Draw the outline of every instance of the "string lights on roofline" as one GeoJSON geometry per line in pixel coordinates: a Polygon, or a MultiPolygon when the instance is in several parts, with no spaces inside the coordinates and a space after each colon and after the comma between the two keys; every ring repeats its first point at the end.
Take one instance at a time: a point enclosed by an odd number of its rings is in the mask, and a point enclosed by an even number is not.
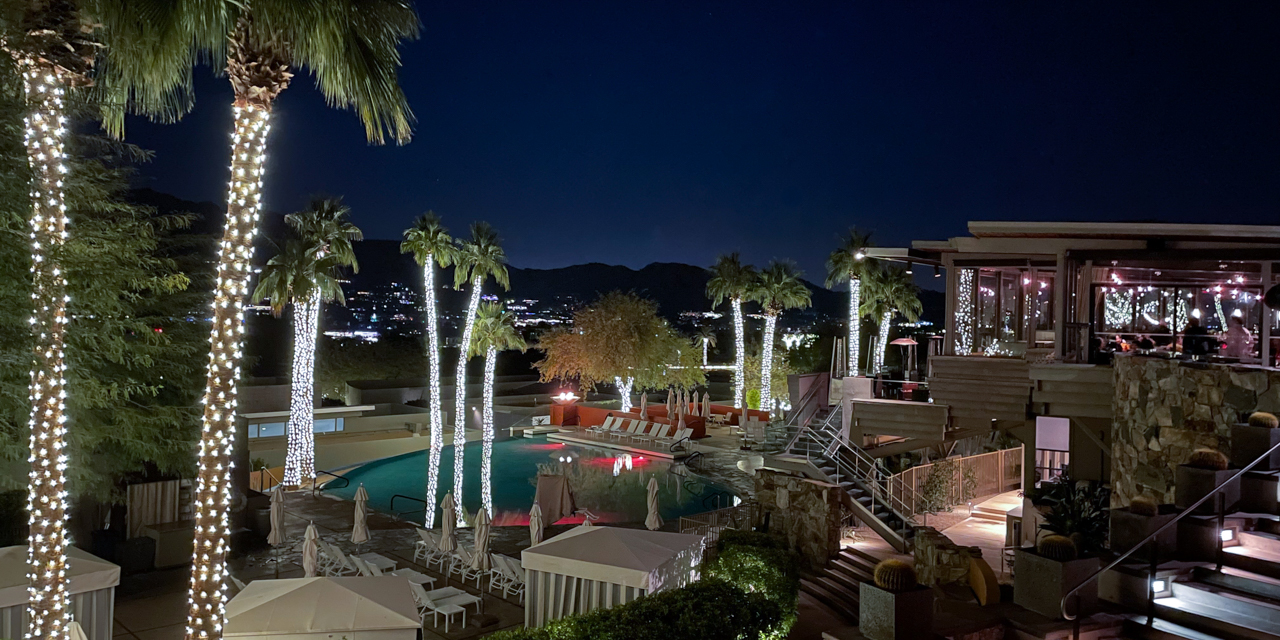
{"type": "Polygon", "coordinates": [[[248,294],[252,246],[260,216],[265,146],[270,127],[270,111],[268,105],[239,103],[235,105],[227,220],[219,249],[206,387],[194,506],[194,550],[188,602],[187,640],[216,640],[221,637],[225,619],[227,565],[226,556],[229,549],[232,453],[237,405],[237,385],[244,332],[243,300],[248,294]]]}
{"type": "Polygon", "coordinates": [[[425,303],[428,341],[429,365],[430,444],[428,476],[424,525],[428,530],[434,527],[438,481],[443,443],[442,402],[441,398],[437,311],[436,307],[434,277],[434,255],[428,254],[424,262],[425,303]]]}
{"type": "Polygon", "coordinates": [[[68,222],[63,179],[68,171],[64,147],[67,121],[64,115],[65,80],[57,70],[43,69],[32,59],[21,60],[25,95],[33,107],[25,119],[25,144],[34,175],[31,186],[32,315],[28,321],[36,343],[30,376],[29,398],[31,402],[29,452],[28,520],[30,540],[28,547],[28,639],[64,638],[70,621],[70,605],[67,587],[66,558],[67,535],[65,528],[67,497],[65,486],[66,456],[65,374],[64,342],[68,322],[66,281],[56,261],[44,259],[47,252],[62,245],[68,236],[66,229],[68,222]]]}

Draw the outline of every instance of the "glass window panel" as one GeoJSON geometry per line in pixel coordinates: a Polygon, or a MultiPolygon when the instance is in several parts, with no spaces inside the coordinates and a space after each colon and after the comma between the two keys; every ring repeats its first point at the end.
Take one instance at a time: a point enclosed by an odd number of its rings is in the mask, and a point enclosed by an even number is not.
{"type": "Polygon", "coordinates": [[[319,419],[314,421],[313,432],[316,433],[325,433],[334,432],[336,429],[336,423],[335,419],[319,419]]]}
{"type": "Polygon", "coordinates": [[[249,424],[248,427],[248,438],[254,438],[258,437],[258,424],[249,424]]]}
{"type": "Polygon", "coordinates": [[[345,419],[341,417],[336,418],[335,425],[335,431],[344,431],[344,423],[345,419]]]}
{"type": "Polygon", "coordinates": [[[275,423],[263,423],[258,425],[258,437],[268,437],[285,436],[286,422],[277,422],[275,423]]]}

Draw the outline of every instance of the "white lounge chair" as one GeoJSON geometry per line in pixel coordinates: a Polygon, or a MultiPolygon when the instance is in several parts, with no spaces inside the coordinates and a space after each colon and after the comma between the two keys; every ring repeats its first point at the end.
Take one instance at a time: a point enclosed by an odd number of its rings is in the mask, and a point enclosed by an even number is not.
{"type": "Polygon", "coordinates": [[[613,432],[612,435],[620,441],[623,440],[629,439],[634,435],[641,432],[642,429],[646,428],[649,423],[641,420],[631,420],[626,429],[613,432]]]}
{"type": "Polygon", "coordinates": [[[445,625],[445,632],[448,633],[450,620],[459,613],[462,617],[462,627],[466,627],[466,610],[461,605],[434,600],[421,585],[410,583],[411,593],[417,606],[420,619],[424,626],[427,613],[433,614],[433,626],[439,627],[439,615],[444,615],[446,620],[445,625]]]}
{"type": "Polygon", "coordinates": [[[361,575],[359,568],[353,563],[347,555],[334,545],[320,541],[319,543],[325,555],[332,559],[326,574],[328,576],[335,577],[361,575]]]}
{"type": "Polygon", "coordinates": [[[382,572],[376,567],[371,565],[358,556],[351,556],[350,558],[352,563],[358,568],[361,576],[368,577],[377,577],[382,575],[382,572]]]}
{"type": "Polygon", "coordinates": [[[670,446],[690,436],[693,432],[693,428],[687,428],[683,429],[677,429],[671,436],[664,438],[659,438],[654,441],[656,445],[665,446],[670,446]]]}
{"type": "Polygon", "coordinates": [[[393,571],[388,575],[406,578],[410,583],[429,586],[434,584],[435,579],[415,570],[406,568],[393,571]]]}
{"type": "Polygon", "coordinates": [[[634,433],[630,435],[629,439],[633,442],[642,442],[647,440],[656,435],[660,429],[665,426],[660,423],[652,422],[646,422],[634,433]]]}
{"type": "Polygon", "coordinates": [[[481,578],[484,573],[471,567],[473,556],[471,552],[463,546],[459,545],[455,552],[455,557],[450,567],[450,574],[457,573],[460,581],[464,583],[471,579],[475,579],[477,588],[479,588],[481,578]]]}
{"type": "Polygon", "coordinates": [[[609,431],[613,428],[614,423],[622,418],[614,416],[608,416],[604,422],[600,425],[589,427],[586,430],[593,433],[601,433],[609,431]]]}
{"type": "MultiPolygon", "coordinates": [[[[454,587],[443,587],[443,588],[427,591],[424,590],[427,596],[436,602],[441,603],[457,604],[464,607],[471,604],[477,604],[476,613],[482,611],[483,598],[454,587]]],[[[421,585],[416,585],[417,588],[422,588],[421,585]]],[[[411,589],[415,586],[411,584],[411,589]]]]}
{"type": "Polygon", "coordinates": [[[417,532],[420,540],[415,543],[414,550],[413,561],[418,562],[422,562],[425,566],[431,557],[438,553],[439,540],[431,532],[418,527],[417,532]]]}
{"type": "Polygon", "coordinates": [[[374,552],[368,552],[359,555],[358,557],[370,565],[376,567],[379,571],[384,572],[396,569],[399,563],[395,560],[374,552]]]}
{"type": "Polygon", "coordinates": [[[654,428],[647,434],[635,436],[633,439],[638,442],[645,443],[649,443],[659,441],[669,433],[673,433],[674,426],[660,423],[654,423],[654,428]]]}
{"type": "Polygon", "coordinates": [[[509,557],[495,554],[493,558],[495,568],[501,577],[499,583],[505,595],[509,596],[514,595],[518,596],[520,602],[523,603],[525,587],[522,571],[517,570],[513,559],[509,557]]]}

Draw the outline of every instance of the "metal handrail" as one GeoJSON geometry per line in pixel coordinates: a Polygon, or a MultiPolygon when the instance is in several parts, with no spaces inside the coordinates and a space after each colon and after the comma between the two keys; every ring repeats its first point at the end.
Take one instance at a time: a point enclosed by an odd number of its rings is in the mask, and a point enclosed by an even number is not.
{"type": "MultiPolygon", "coordinates": [[[[868,472],[877,486],[884,486],[892,509],[893,496],[892,489],[895,480],[902,489],[904,494],[909,490],[914,501],[915,496],[914,486],[908,487],[902,479],[892,474],[887,474],[876,464],[876,460],[859,447],[846,442],[841,438],[839,433],[832,432],[831,419],[843,408],[839,408],[821,425],[821,430],[839,443],[839,450],[845,450],[853,454],[857,462],[867,466],[868,472]]],[[[910,511],[903,499],[897,497],[896,502],[901,505],[899,516],[906,522],[910,519],[906,514],[910,511]]],[[[854,471],[859,470],[855,464],[854,471]]]]}
{"type": "Polygon", "coordinates": [[[420,503],[424,506],[421,510],[425,512],[429,505],[427,501],[403,494],[394,494],[390,500],[389,509],[398,517],[405,513],[413,513],[419,510],[406,511],[404,512],[396,512],[394,508],[395,500],[399,498],[407,499],[416,502],[420,503]]]}
{"type": "MultiPolygon", "coordinates": [[[[814,400],[823,385],[814,383],[796,404],[788,419],[784,422],[784,426],[797,426],[796,421],[802,413],[804,413],[803,409],[814,400]]],[[[829,378],[827,384],[831,384],[829,378]]]]}
{"type": "MultiPolygon", "coordinates": [[[[318,470],[315,472],[317,479],[320,474],[328,475],[345,482],[341,486],[337,486],[334,488],[345,488],[350,486],[350,479],[342,475],[330,471],[322,470],[318,470]]],[[[313,497],[315,497],[321,485],[313,480],[313,497]]],[[[327,488],[329,483],[336,482],[336,480],[331,480],[323,484],[327,488]]]]}
{"type": "MultiPolygon", "coordinates": [[[[1154,540],[1165,530],[1179,522],[1185,517],[1192,514],[1211,497],[1218,495],[1230,484],[1237,481],[1247,472],[1280,449],[1280,443],[1269,449],[1259,457],[1241,469],[1229,479],[1198,500],[1174,518],[1157,529],[1109,564],[1091,575],[1064,595],[1060,603],[1060,610],[1065,620],[1076,620],[1077,616],[1067,613],[1067,600],[1088,583],[1098,579],[1102,574],[1114,568],[1135,552],[1154,540]]],[[[1217,544],[1221,545],[1221,535],[1217,544]]]]}

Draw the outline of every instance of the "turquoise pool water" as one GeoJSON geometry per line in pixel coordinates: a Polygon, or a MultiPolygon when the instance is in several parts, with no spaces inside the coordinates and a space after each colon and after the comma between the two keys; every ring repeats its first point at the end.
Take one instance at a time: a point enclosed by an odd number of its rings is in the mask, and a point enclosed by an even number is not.
{"type": "MultiPolygon", "coordinates": [[[[625,454],[611,450],[550,442],[543,438],[514,438],[493,443],[492,482],[495,526],[527,525],[540,464],[562,469],[569,477],[577,506],[599,516],[599,522],[638,522],[647,515],[646,495],[649,478],[658,477],[660,512],[666,521],[732,504],[733,492],[692,474],[669,461],[625,454]]],[[[352,500],[357,486],[363,482],[370,497],[371,509],[400,515],[406,519],[420,521],[423,515],[421,502],[393,497],[399,494],[420,500],[425,498],[428,452],[421,451],[364,464],[341,474],[350,479],[350,486],[323,490],[329,494],[352,500]]],[[[470,513],[479,510],[481,501],[480,472],[482,452],[481,442],[465,445],[463,505],[470,513]]],[[[437,502],[452,488],[453,446],[445,446],[442,455],[437,502]]],[[[573,522],[572,517],[560,522],[573,522]]]]}

